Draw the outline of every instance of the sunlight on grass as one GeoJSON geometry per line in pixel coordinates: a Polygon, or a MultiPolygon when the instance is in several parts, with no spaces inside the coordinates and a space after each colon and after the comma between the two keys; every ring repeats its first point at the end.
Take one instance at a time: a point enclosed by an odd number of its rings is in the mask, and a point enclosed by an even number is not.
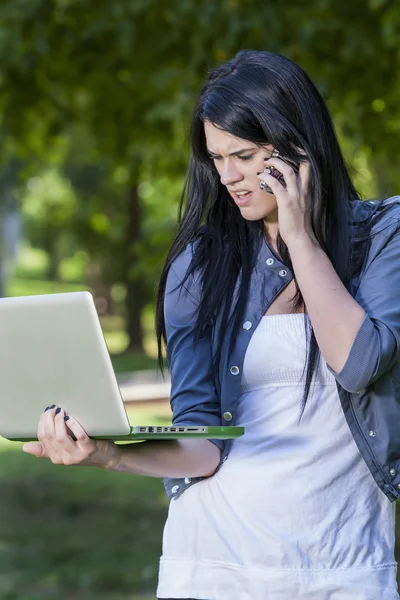
{"type": "Polygon", "coordinates": [[[13,279],[8,282],[6,289],[6,296],[20,296],[44,294],[61,293],[88,290],[87,286],[81,284],[61,282],[62,283],[43,280],[17,279],[13,279]]]}
{"type": "Polygon", "coordinates": [[[123,330],[116,330],[112,331],[103,331],[107,346],[110,354],[117,354],[125,352],[128,345],[129,339],[127,333],[123,330]]]}
{"type": "Polygon", "coordinates": [[[172,413],[169,402],[165,401],[154,403],[149,402],[148,405],[136,406],[134,402],[125,404],[129,420],[132,425],[167,425],[172,423],[172,413]]]}

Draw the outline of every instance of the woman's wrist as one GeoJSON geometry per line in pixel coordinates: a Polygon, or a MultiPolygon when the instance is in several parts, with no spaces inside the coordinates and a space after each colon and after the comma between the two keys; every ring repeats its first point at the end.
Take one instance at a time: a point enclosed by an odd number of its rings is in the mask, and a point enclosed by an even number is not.
{"type": "Polygon", "coordinates": [[[121,453],[118,445],[110,441],[110,451],[106,457],[102,467],[100,467],[104,470],[115,471],[119,465],[121,457],[121,453]]]}
{"type": "Polygon", "coordinates": [[[96,451],[91,455],[87,461],[87,466],[93,466],[105,470],[115,470],[120,460],[120,451],[118,446],[112,440],[96,440],[96,451]]]}

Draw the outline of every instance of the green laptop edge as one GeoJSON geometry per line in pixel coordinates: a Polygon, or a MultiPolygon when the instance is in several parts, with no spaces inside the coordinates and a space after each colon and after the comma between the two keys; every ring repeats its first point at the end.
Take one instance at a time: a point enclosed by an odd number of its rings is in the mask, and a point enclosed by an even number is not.
{"type": "MultiPolygon", "coordinates": [[[[131,427],[131,433],[119,436],[112,435],[106,436],[90,436],[94,439],[109,439],[113,441],[137,441],[154,439],[161,440],[194,438],[217,439],[228,439],[240,437],[244,434],[244,427],[235,426],[227,427],[216,426],[200,427],[205,431],[199,432],[190,432],[191,426],[176,425],[164,426],[139,426],[131,427]]],[[[28,442],[29,441],[38,441],[38,438],[15,438],[5,437],[10,441],[28,442]]],[[[192,429],[199,429],[198,425],[192,429]]]]}

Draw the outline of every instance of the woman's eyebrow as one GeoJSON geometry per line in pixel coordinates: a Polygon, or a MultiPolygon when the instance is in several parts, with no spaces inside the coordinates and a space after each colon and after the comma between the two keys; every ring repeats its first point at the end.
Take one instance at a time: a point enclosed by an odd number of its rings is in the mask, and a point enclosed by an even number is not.
{"type": "MultiPolygon", "coordinates": [[[[244,152],[255,151],[258,149],[256,148],[245,148],[236,151],[229,154],[229,156],[235,156],[244,153],[244,152]]],[[[215,153],[210,150],[207,148],[208,153],[211,154],[215,156],[219,156],[218,153],[215,153]]]]}

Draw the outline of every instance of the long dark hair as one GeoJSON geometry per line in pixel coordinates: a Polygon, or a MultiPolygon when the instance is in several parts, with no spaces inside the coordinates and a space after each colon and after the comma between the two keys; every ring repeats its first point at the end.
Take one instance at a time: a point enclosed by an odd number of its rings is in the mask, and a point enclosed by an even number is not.
{"type": "MultiPolygon", "coordinates": [[[[191,124],[191,155],[179,209],[179,229],[168,255],[159,282],[156,307],[156,328],[159,364],[163,371],[162,345],[166,340],[163,306],[167,276],[170,266],[192,241],[197,240],[195,252],[184,281],[197,269],[202,275],[202,294],[195,327],[197,340],[214,321],[217,313],[221,319],[220,339],[216,340],[217,349],[213,358],[215,369],[219,364],[224,333],[231,325],[230,352],[242,321],[249,289],[250,277],[264,231],[262,220],[253,222],[245,220],[220,179],[217,171],[207,151],[203,124],[206,120],[235,136],[260,145],[269,143],[290,159],[301,162],[302,157],[292,146],[303,148],[311,165],[311,216],[313,232],[318,242],[331,261],[339,277],[350,293],[351,278],[360,270],[369,245],[369,221],[365,222],[364,234],[355,239],[352,232],[351,201],[360,199],[348,173],[329,112],[318,90],[304,71],[286,57],[267,51],[242,50],[230,61],[210,71],[200,93],[191,124]],[[239,292],[233,307],[234,289],[240,274],[239,292]]],[[[306,361],[307,371],[300,420],[305,408],[313,375],[318,365],[320,353],[313,330],[304,318],[307,343],[306,361]]],[[[296,292],[291,300],[296,310],[303,305],[303,298],[297,283],[287,246],[278,233],[277,246],[280,257],[294,274],[296,292]]]]}

